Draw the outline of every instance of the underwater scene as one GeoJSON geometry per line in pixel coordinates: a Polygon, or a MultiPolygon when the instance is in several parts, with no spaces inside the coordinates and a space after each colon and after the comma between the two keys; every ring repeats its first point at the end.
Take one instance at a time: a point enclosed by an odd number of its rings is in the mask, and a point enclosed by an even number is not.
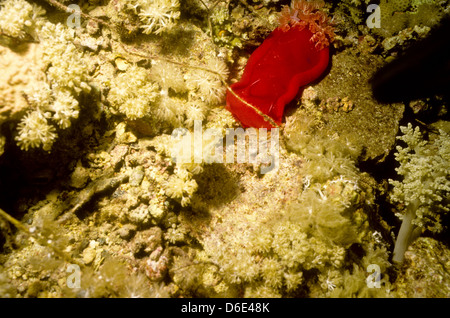
{"type": "Polygon", "coordinates": [[[0,298],[450,298],[450,114],[450,0],[0,0],[0,298]]]}

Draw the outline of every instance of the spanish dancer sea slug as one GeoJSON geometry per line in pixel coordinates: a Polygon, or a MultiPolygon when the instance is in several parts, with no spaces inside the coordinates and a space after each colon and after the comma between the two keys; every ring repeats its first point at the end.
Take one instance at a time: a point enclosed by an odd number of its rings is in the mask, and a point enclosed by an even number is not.
{"type": "Polygon", "coordinates": [[[250,56],[240,81],[231,85],[226,98],[227,108],[244,127],[271,128],[279,126],[281,123],[285,105],[295,98],[300,88],[317,79],[327,68],[329,61],[329,44],[334,38],[334,32],[328,17],[324,12],[319,10],[324,6],[323,2],[300,0],[293,0],[290,6],[284,6],[279,19],[280,24],[250,56]]]}

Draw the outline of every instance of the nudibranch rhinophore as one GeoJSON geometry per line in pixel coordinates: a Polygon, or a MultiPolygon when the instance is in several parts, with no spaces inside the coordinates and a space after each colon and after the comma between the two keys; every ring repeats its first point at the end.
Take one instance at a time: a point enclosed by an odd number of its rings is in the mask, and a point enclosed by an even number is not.
{"type": "Polygon", "coordinates": [[[281,124],[285,105],[294,99],[300,88],[317,79],[327,68],[329,61],[329,44],[334,38],[334,32],[327,14],[320,10],[323,6],[323,2],[300,0],[293,0],[290,6],[285,6],[281,12],[279,20],[280,24],[250,56],[240,81],[231,85],[226,98],[227,108],[244,127],[267,128],[277,127],[281,124]]]}

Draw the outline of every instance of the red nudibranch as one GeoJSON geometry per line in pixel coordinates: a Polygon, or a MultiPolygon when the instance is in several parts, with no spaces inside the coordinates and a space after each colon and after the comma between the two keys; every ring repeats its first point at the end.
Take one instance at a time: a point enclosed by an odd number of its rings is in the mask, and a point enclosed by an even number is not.
{"type": "Polygon", "coordinates": [[[285,105],[295,98],[300,88],[317,79],[327,68],[329,61],[329,44],[334,38],[334,32],[328,17],[321,9],[324,2],[300,0],[293,0],[290,6],[285,6],[281,12],[279,20],[280,24],[250,56],[240,81],[231,85],[226,98],[227,108],[244,127],[271,128],[279,126],[281,123],[285,105]]]}

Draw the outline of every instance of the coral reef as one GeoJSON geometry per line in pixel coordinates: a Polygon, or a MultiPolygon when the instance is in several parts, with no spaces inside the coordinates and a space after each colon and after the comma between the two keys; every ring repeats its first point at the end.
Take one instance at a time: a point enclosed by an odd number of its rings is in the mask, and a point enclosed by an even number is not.
{"type": "Polygon", "coordinates": [[[411,102],[408,107],[404,103],[382,104],[373,99],[369,82],[374,72],[415,40],[425,36],[449,11],[448,2],[439,0],[382,1],[381,29],[371,29],[365,24],[367,0],[344,0],[319,4],[332,18],[334,30],[321,28],[321,40],[330,44],[333,60],[324,76],[308,86],[287,108],[279,130],[238,132],[239,125],[225,108],[225,92],[238,80],[251,53],[276,26],[278,19],[294,21],[305,8],[308,23],[301,26],[320,29],[326,21],[312,1],[268,1],[213,0],[179,1],[108,0],[80,2],[80,27],[72,27],[66,2],[51,1],[54,6],[27,0],[0,0],[0,234],[0,298],[97,297],[101,298],[130,297],[449,297],[450,278],[448,236],[448,165],[449,157],[448,98],[437,96],[411,102]],[[257,136],[259,149],[268,149],[272,136],[279,141],[267,156],[251,147],[257,136]],[[274,170],[262,172],[270,156],[278,155],[274,170]],[[227,157],[228,149],[239,150],[227,157]],[[238,162],[240,150],[246,158],[238,162]],[[202,141],[195,138],[201,130],[202,141]]]}

